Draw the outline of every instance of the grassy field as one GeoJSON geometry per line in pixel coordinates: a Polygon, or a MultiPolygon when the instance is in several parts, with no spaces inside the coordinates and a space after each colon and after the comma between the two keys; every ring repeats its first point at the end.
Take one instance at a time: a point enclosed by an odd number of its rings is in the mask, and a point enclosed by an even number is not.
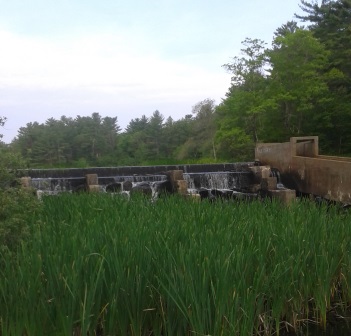
{"type": "Polygon", "coordinates": [[[64,195],[43,198],[43,208],[40,214],[28,219],[31,223],[31,240],[21,246],[15,258],[4,254],[0,271],[0,319],[1,335],[123,335],[264,335],[279,334],[279,330],[297,328],[311,319],[325,326],[328,309],[346,310],[351,301],[351,214],[337,212],[336,208],[319,207],[310,202],[300,201],[288,208],[277,203],[216,203],[198,202],[172,197],[152,203],[142,198],[127,200],[116,195],[85,195],[64,195]]]}

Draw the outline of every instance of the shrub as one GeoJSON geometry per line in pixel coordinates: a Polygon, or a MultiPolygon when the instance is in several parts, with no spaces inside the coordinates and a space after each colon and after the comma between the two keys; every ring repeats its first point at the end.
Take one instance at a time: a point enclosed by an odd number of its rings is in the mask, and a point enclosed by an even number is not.
{"type": "Polygon", "coordinates": [[[39,206],[38,200],[34,197],[32,192],[21,189],[17,179],[19,174],[19,170],[25,166],[23,159],[15,153],[11,152],[9,148],[5,145],[0,146],[0,251],[14,251],[22,240],[29,238],[29,229],[27,221],[33,211],[37,210],[39,206]]]}

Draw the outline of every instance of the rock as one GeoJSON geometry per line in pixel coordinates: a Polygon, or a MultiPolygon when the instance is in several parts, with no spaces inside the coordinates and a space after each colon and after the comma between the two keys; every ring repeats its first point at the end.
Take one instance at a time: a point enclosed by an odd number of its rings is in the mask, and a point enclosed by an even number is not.
{"type": "Polygon", "coordinates": [[[79,185],[72,190],[73,193],[76,193],[87,192],[87,186],[84,184],[80,184],[82,185],[79,185]]]}
{"type": "Polygon", "coordinates": [[[121,192],[122,188],[122,184],[117,182],[113,183],[112,183],[106,186],[106,192],[112,192],[116,193],[117,192],[121,192]]]}
{"type": "Polygon", "coordinates": [[[173,192],[173,190],[171,182],[167,180],[168,181],[159,181],[154,183],[154,187],[156,192],[160,195],[160,194],[169,193],[169,194],[173,192]]]}
{"type": "Polygon", "coordinates": [[[133,186],[132,182],[130,181],[126,181],[124,182],[123,183],[123,191],[131,191],[133,186]]]}
{"type": "Polygon", "coordinates": [[[148,182],[142,182],[137,184],[130,190],[131,194],[140,193],[144,194],[146,196],[152,196],[152,189],[148,182]]]}
{"type": "Polygon", "coordinates": [[[209,190],[202,188],[201,189],[200,188],[198,192],[202,201],[202,199],[205,199],[210,197],[210,193],[209,190]]]}

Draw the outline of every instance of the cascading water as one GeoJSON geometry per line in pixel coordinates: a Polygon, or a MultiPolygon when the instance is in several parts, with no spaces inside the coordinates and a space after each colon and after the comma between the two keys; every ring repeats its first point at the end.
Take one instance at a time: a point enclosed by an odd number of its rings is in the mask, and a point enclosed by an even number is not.
{"type": "Polygon", "coordinates": [[[56,194],[62,192],[72,192],[75,188],[77,186],[83,183],[84,183],[85,179],[81,178],[72,178],[68,179],[64,178],[32,178],[31,180],[31,184],[34,189],[42,191],[47,193],[48,194],[56,194]]]}
{"type": "Polygon", "coordinates": [[[103,192],[127,194],[138,191],[148,195],[155,199],[162,192],[174,192],[174,186],[170,172],[175,171],[182,171],[182,174],[187,183],[189,193],[198,193],[204,190],[208,190],[211,195],[218,195],[225,190],[227,194],[237,192],[245,192],[250,189],[247,187],[252,183],[251,178],[251,173],[249,168],[254,163],[227,163],[225,164],[193,165],[165,166],[129,167],[95,168],[77,169],[30,170],[25,171],[23,175],[31,177],[31,183],[33,188],[44,194],[56,194],[62,192],[79,192],[88,190],[86,176],[93,174],[97,175],[99,188],[103,192]]]}
{"type": "Polygon", "coordinates": [[[253,194],[249,192],[249,187],[252,183],[252,173],[248,171],[223,171],[221,172],[189,173],[183,175],[188,184],[188,190],[189,194],[200,194],[201,199],[206,198],[213,200],[217,198],[236,199],[249,199],[256,198],[258,194],[253,194]]]}
{"type": "Polygon", "coordinates": [[[275,168],[271,168],[271,174],[269,174],[273,177],[276,177],[277,179],[277,189],[278,189],[282,190],[287,189],[282,182],[281,179],[280,171],[279,170],[275,168]]]}
{"type": "Polygon", "coordinates": [[[187,181],[189,189],[198,189],[202,188],[211,189],[223,189],[221,190],[230,189],[241,189],[247,186],[250,182],[250,172],[206,172],[204,173],[191,173],[183,174],[186,181],[187,181]]]}
{"type": "MultiPolygon", "coordinates": [[[[124,176],[102,177],[98,179],[99,187],[100,192],[107,192],[126,195],[129,199],[131,192],[140,191],[150,196],[153,200],[158,198],[160,192],[164,191],[164,185],[167,181],[167,176],[162,174],[156,174],[154,175],[130,175],[124,176]]],[[[32,178],[31,181],[32,186],[36,191],[38,198],[40,198],[44,195],[56,195],[63,192],[67,192],[72,193],[86,190],[86,182],[85,178],[54,178],[47,177],[43,178],[32,178]]]]}

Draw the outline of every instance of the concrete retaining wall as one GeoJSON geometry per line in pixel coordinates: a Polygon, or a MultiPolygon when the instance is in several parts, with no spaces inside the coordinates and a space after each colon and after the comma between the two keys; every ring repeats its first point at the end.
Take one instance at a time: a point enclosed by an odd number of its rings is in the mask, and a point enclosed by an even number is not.
{"type": "Polygon", "coordinates": [[[281,174],[282,181],[288,188],[295,189],[301,192],[320,196],[330,200],[344,203],[351,204],[351,158],[331,156],[323,156],[318,154],[318,137],[315,136],[311,137],[295,137],[290,139],[290,142],[284,143],[279,143],[257,144],[255,152],[255,157],[261,164],[270,166],[279,170],[281,174]]]}

